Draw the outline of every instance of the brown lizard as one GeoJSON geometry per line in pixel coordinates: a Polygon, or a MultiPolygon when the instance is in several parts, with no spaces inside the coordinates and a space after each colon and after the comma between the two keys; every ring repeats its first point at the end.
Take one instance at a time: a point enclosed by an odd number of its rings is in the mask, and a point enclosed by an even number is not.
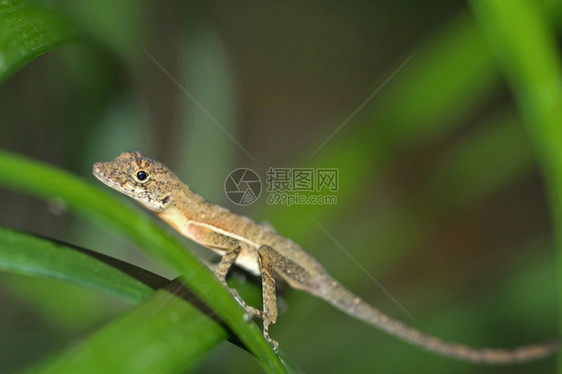
{"type": "Polygon", "coordinates": [[[250,219],[208,202],[180,181],[177,176],[164,165],[141,155],[137,152],[124,152],[110,162],[99,162],[93,165],[93,174],[106,185],[132,198],[156,214],[183,235],[221,255],[221,259],[214,272],[227,289],[226,275],[234,263],[251,272],[262,277],[263,310],[246,305],[235,290],[229,289],[246,311],[250,320],[254,315],[263,320],[263,332],[266,339],[276,350],[278,343],[269,337],[269,326],[277,321],[276,277],[280,277],[294,288],[302,290],[323,299],[345,313],[406,341],[442,355],[473,362],[491,364],[509,364],[529,361],[549,355],[558,349],[559,344],[557,340],[509,349],[476,348],[456,343],[447,342],[422,332],[386,315],[346,289],[325,271],[319,263],[296,244],[275,232],[272,228],[257,223],[250,219]]]}

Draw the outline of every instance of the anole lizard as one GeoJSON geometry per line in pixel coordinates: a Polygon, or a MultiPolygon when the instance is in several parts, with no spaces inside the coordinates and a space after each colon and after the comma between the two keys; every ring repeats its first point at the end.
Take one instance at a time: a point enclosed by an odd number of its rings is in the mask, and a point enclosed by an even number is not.
{"type": "Polygon", "coordinates": [[[110,162],[99,162],[93,165],[93,174],[106,185],[132,198],[156,214],[183,235],[221,255],[221,259],[214,273],[227,289],[226,275],[234,263],[251,272],[262,277],[263,310],[247,306],[240,298],[235,290],[229,289],[245,309],[249,317],[257,316],[263,320],[263,332],[266,339],[276,350],[278,343],[269,337],[269,326],[277,321],[276,277],[280,277],[294,288],[302,290],[323,299],[345,313],[406,341],[436,353],[467,361],[490,364],[508,364],[533,360],[550,354],[558,349],[559,344],[557,340],[509,349],[481,349],[444,341],[436,337],[424,333],[386,315],[349,291],[327,273],[319,263],[292,241],[279,235],[271,228],[257,223],[250,219],[208,202],[185,185],[167,167],[136,152],[124,152],[110,162]]]}

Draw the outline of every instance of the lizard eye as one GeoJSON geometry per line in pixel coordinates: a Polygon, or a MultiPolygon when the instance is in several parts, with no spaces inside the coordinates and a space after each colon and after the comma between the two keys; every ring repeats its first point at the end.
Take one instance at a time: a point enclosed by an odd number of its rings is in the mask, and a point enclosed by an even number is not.
{"type": "Polygon", "coordinates": [[[144,183],[144,182],[148,181],[148,177],[149,175],[146,171],[142,170],[139,170],[135,175],[137,180],[140,182],[144,183]]]}

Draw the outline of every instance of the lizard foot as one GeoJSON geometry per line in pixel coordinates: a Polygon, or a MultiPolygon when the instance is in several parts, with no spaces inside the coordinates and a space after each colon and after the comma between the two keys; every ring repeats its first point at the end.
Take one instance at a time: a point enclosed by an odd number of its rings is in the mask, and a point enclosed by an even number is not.
{"type": "Polygon", "coordinates": [[[241,297],[236,289],[230,288],[229,289],[230,293],[232,294],[235,299],[239,304],[241,306],[244,308],[245,312],[244,319],[248,322],[252,321],[255,317],[259,317],[259,318],[263,319],[262,313],[263,312],[259,310],[246,304],[244,300],[241,297]]]}
{"type": "Polygon", "coordinates": [[[269,332],[269,324],[272,322],[265,320],[264,319],[263,335],[267,342],[272,345],[272,349],[275,351],[277,351],[279,347],[279,346],[278,342],[270,337],[269,332]]]}
{"type": "Polygon", "coordinates": [[[269,324],[275,323],[263,311],[251,306],[247,305],[241,297],[236,289],[230,288],[228,289],[238,303],[243,307],[245,311],[244,318],[246,322],[250,322],[256,317],[262,319],[264,323],[263,333],[264,337],[269,344],[272,345],[272,349],[276,352],[279,346],[278,342],[270,337],[269,332],[269,324]]]}

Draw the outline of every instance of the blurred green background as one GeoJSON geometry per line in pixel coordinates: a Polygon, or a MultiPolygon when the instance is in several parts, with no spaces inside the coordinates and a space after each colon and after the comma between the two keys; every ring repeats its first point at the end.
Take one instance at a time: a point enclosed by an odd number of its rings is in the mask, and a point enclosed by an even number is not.
{"type": "MultiPolygon", "coordinates": [[[[452,341],[487,347],[513,347],[558,336],[555,248],[551,209],[532,136],[525,124],[525,102],[517,101],[511,81],[505,78],[482,28],[469,3],[446,1],[274,2],[84,1],[37,1],[25,3],[51,15],[64,25],[59,47],[38,58],[22,57],[18,66],[0,62],[0,148],[60,167],[99,185],[91,174],[92,163],[111,159],[124,150],[137,150],[168,165],[196,191],[209,200],[272,226],[307,249],[344,285],[384,311],[424,331],[452,341]],[[339,169],[338,205],[268,206],[264,197],[248,207],[235,206],[224,196],[224,181],[229,171],[243,166],[257,171],[264,181],[268,167],[322,167],[339,169]],[[414,317],[407,316],[313,221],[318,220],[414,317]]],[[[291,362],[305,372],[404,373],[435,372],[475,373],[515,372],[554,372],[556,358],[514,367],[481,367],[437,356],[411,346],[348,317],[324,303],[296,290],[283,293],[279,322],[270,329],[291,362]]],[[[81,341],[133,305],[126,301],[55,280],[0,273],[0,372],[14,372],[81,341]]],[[[69,213],[60,201],[42,201],[19,192],[0,188],[0,225],[62,240],[116,257],[169,277],[177,275],[140,252],[129,242],[69,213]]],[[[194,372],[261,372],[260,365],[246,352],[226,341],[202,358],[194,372]]],[[[562,2],[545,0],[531,3],[541,25],[560,47],[562,26],[562,2]]],[[[12,48],[10,9],[10,1],[0,4],[0,50],[12,48]]]]}

